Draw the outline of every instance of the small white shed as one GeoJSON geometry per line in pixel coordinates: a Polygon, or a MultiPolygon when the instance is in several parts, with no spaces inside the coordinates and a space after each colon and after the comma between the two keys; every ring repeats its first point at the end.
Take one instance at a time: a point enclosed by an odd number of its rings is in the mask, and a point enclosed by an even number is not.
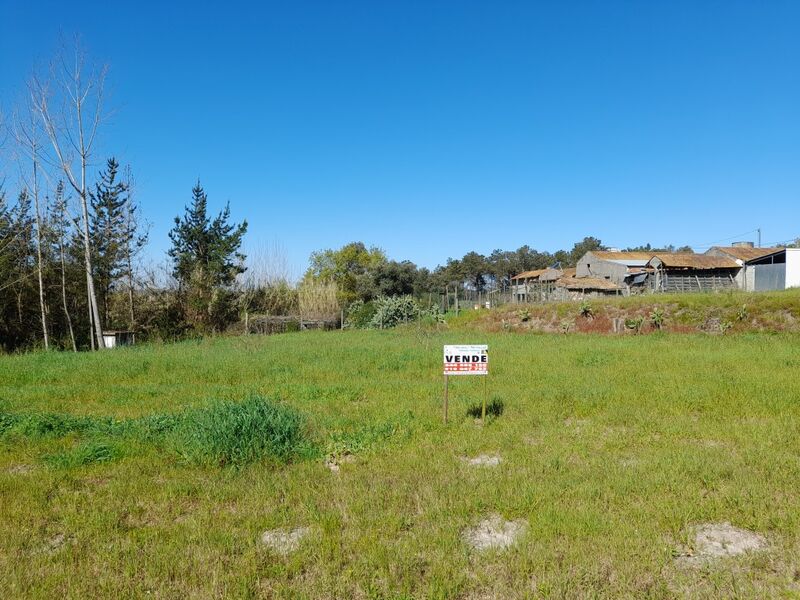
{"type": "Polygon", "coordinates": [[[135,332],[129,331],[109,330],[111,331],[103,331],[104,348],[114,348],[118,346],[127,346],[135,344],[135,332]]]}

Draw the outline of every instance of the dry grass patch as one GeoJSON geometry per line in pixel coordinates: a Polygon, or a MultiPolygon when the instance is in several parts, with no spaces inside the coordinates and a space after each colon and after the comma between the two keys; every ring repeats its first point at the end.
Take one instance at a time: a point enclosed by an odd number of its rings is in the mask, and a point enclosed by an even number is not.
{"type": "Polygon", "coordinates": [[[285,556],[298,550],[303,539],[309,536],[311,529],[310,527],[299,527],[291,529],[283,528],[264,531],[260,538],[260,543],[276,553],[285,556]]]}
{"type": "Polygon", "coordinates": [[[493,513],[481,521],[474,527],[466,529],[462,534],[463,539],[472,549],[480,552],[490,550],[501,550],[511,547],[526,532],[528,525],[527,520],[521,519],[512,521],[506,520],[499,514],[493,513]]]}
{"type": "Polygon", "coordinates": [[[677,559],[679,563],[694,566],[701,566],[716,559],[735,557],[741,555],[766,549],[767,542],[765,537],[755,532],[735,527],[726,521],[722,523],[707,523],[694,527],[693,538],[689,546],[683,549],[677,559]]]}

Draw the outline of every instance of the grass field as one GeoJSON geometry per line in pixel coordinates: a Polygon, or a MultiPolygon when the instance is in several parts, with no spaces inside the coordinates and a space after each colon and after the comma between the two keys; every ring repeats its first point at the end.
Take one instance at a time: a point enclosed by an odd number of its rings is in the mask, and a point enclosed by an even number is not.
{"type": "Polygon", "coordinates": [[[800,377],[800,338],[795,334],[601,336],[408,330],[360,331],[223,338],[78,355],[43,353],[0,358],[0,586],[4,597],[319,598],[728,597],[800,597],[800,377]],[[482,427],[466,411],[481,399],[481,380],[466,377],[451,382],[451,423],[441,424],[441,344],[489,343],[491,358],[489,393],[505,410],[482,427]],[[695,524],[725,522],[760,533],[769,541],[765,551],[688,568],[675,560],[695,524]],[[478,553],[466,546],[461,532],[491,513],[528,522],[528,529],[512,548],[478,553]],[[259,543],[264,530],[308,526],[310,532],[296,551],[282,556],[259,543]],[[498,467],[471,467],[461,458],[496,453],[503,459],[498,467]],[[280,444],[252,445],[264,431],[281,433],[280,444]],[[355,457],[333,472],[324,463],[330,455],[355,457]],[[274,401],[264,409],[258,398],[274,401]]]}

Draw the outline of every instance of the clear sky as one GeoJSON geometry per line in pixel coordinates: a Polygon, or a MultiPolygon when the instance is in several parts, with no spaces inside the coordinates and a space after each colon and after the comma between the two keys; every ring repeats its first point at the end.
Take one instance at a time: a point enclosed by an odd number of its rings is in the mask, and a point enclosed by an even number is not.
{"type": "Polygon", "coordinates": [[[215,209],[230,201],[234,218],[249,220],[248,246],[281,242],[299,273],[311,251],[356,240],[384,248],[390,256],[430,267],[473,249],[484,253],[526,245],[553,251],[591,234],[614,246],[673,243],[706,246],[761,228],[766,243],[800,236],[800,2],[478,2],[458,1],[272,2],[68,2],[0,0],[0,100],[6,111],[33,66],[52,55],[61,34],[80,33],[93,57],[109,63],[115,116],[103,134],[103,152],[132,165],[145,215],[152,223],[150,255],[162,258],[172,218],[182,210],[199,176],[215,209]]]}

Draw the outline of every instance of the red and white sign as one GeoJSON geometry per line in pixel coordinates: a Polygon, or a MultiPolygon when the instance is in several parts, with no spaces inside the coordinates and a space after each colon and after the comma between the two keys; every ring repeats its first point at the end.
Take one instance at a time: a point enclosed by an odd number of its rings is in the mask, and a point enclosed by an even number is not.
{"type": "Polygon", "coordinates": [[[488,375],[488,345],[446,345],[444,348],[444,375],[488,375]]]}

